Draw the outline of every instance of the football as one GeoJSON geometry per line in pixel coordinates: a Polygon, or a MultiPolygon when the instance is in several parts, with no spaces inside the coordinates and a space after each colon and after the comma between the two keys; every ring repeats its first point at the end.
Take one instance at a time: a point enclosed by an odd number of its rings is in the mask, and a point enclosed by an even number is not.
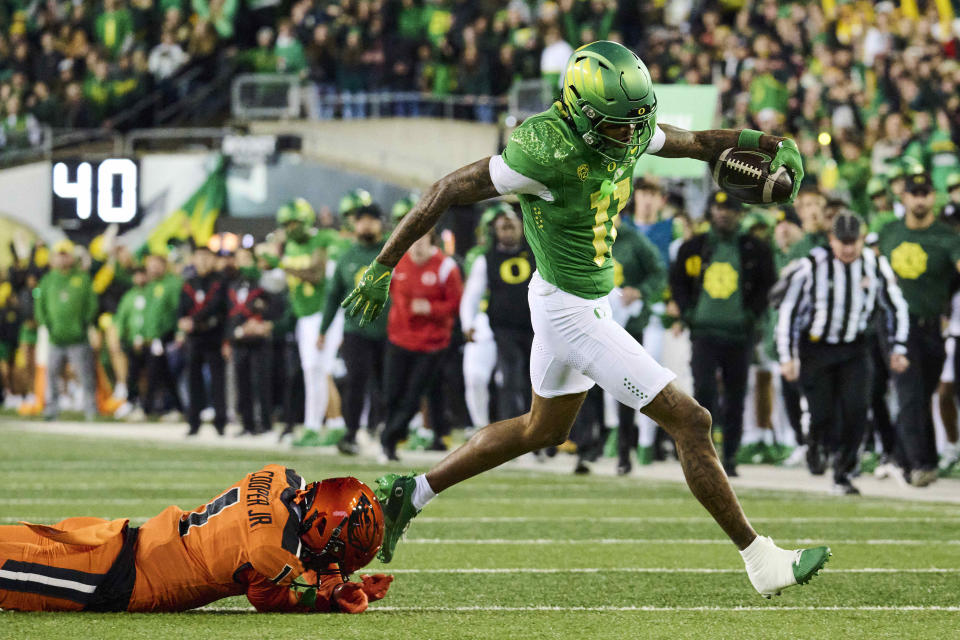
{"type": "Polygon", "coordinates": [[[793,190],[793,178],[787,167],[781,167],[773,173],[770,172],[771,157],[762,151],[732,147],[721,152],[711,165],[714,180],[721,189],[743,202],[751,204],[768,204],[786,201],[793,190]]]}

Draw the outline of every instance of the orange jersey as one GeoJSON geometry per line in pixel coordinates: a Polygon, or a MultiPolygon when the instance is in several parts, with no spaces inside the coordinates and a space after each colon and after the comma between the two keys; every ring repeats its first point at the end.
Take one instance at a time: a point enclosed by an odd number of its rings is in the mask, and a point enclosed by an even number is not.
{"type": "MultiPolygon", "coordinates": [[[[181,611],[201,606],[225,597],[245,594],[254,606],[261,611],[327,611],[333,608],[332,592],[343,581],[338,574],[324,575],[316,594],[301,603],[301,593],[290,588],[292,582],[306,572],[299,559],[301,512],[294,499],[305,483],[294,471],[279,465],[270,465],[249,475],[207,503],[188,513],[172,505],[137,529],[128,527],[126,520],[105,521],[93,518],[71,518],[54,526],[28,525],[0,527],[0,608],[28,610],[181,611]]],[[[317,584],[317,576],[311,571],[302,576],[310,584],[317,584]]]]}
{"type": "Polygon", "coordinates": [[[261,470],[250,474],[209,502],[190,512],[172,506],[140,527],[136,556],[137,579],[129,605],[128,611],[179,611],[205,605],[216,600],[245,593],[248,585],[238,580],[249,570],[280,587],[287,587],[305,571],[299,559],[301,543],[298,533],[301,519],[299,507],[292,502],[297,492],[305,487],[304,481],[294,471],[279,465],[268,465],[261,470]]]}

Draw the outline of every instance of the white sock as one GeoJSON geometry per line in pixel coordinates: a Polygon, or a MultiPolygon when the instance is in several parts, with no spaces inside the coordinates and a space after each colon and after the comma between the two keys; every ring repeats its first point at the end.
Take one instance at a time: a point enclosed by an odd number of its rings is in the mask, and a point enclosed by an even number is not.
{"type": "Polygon", "coordinates": [[[413,494],[412,499],[413,506],[419,511],[423,509],[426,504],[437,495],[430,486],[424,474],[420,474],[415,478],[416,484],[413,494]]]}
{"type": "Polygon", "coordinates": [[[755,566],[763,560],[770,548],[775,546],[770,538],[758,535],[748,547],[740,551],[741,556],[748,567],[755,566]]]}
{"type": "Polygon", "coordinates": [[[785,587],[797,584],[791,568],[795,551],[786,550],[779,547],[769,537],[759,536],[745,549],[740,552],[744,560],[749,578],[759,593],[770,593],[785,587]]]}

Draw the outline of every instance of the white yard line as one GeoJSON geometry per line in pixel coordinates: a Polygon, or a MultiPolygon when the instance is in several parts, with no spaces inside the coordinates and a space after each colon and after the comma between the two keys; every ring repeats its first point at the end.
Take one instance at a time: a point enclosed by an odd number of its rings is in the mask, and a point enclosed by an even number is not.
{"type": "MultiPolygon", "coordinates": [[[[411,538],[403,540],[405,544],[446,545],[462,544],[467,545],[582,545],[586,544],[605,545],[730,545],[730,541],[726,539],[719,539],[625,538],[556,539],[552,538],[524,539],[497,538],[467,539],[437,538],[411,538]]],[[[916,546],[921,545],[960,545],[960,540],[954,539],[835,539],[780,538],[777,542],[786,543],[809,544],[892,545],[916,546]]]]}
{"type": "MultiPolygon", "coordinates": [[[[649,567],[579,568],[533,568],[458,568],[436,569],[396,569],[391,571],[392,574],[481,574],[574,574],[633,573],[638,574],[737,574],[744,573],[744,568],[669,568],[649,567]]],[[[831,569],[827,567],[822,571],[835,574],[945,574],[960,573],[960,568],[861,568],[831,569]]]]}
{"type": "MultiPolygon", "coordinates": [[[[367,614],[374,612],[438,613],[459,612],[668,612],[762,612],[775,613],[785,611],[824,612],[960,612],[960,606],[923,606],[915,605],[893,606],[775,606],[750,606],[728,607],[704,606],[687,607],[681,606],[573,606],[569,607],[555,606],[464,606],[442,607],[409,607],[372,605],[367,614]]],[[[255,611],[252,607],[207,606],[196,610],[201,612],[255,611]]]]}
{"type": "MultiPolygon", "coordinates": [[[[751,517],[750,522],[771,524],[794,523],[800,524],[819,523],[902,523],[906,522],[925,523],[960,523],[960,517],[914,517],[908,516],[902,517],[880,516],[818,517],[751,517]]],[[[429,523],[505,523],[562,522],[574,522],[583,523],[586,518],[575,516],[531,516],[505,517],[463,516],[439,517],[421,516],[416,518],[416,524],[429,523]]],[[[591,516],[588,522],[615,523],[698,523],[711,524],[715,523],[714,519],[708,516],[673,517],[645,516],[630,517],[622,516],[597,517],[591,516]]]]}

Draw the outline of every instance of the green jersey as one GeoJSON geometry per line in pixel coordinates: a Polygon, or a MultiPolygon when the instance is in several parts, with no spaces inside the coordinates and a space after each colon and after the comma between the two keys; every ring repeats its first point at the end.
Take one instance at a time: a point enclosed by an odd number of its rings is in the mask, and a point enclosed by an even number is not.
{"type": "Polygon", "coordinates": [[[145,329],[150,338],[168,338],[176,329],[178,314],[180,295],[183,285],[182,279],[174,274],[169,273],[146,284],[147,310],[147,317],[146,321],[149,327],[145,329]]]}
{"type": "Polygon", "coordinates": [[[693,310],[690,321],[691,333],[694,337],[709,336],[738,342],[752,339],[752,322],[743,306],[741,263],[739,240],[737,235],[726,237],[710,231],[707,238],[708,245],[712,246],[710,262],[704,269],[700,295],[693,310]]]}
{"type": "MultiPolygon", "coordinates": [[[[373,245],[355,244],[349,247],[338,259],[335,270],[330,280],[320,331],[324,335],[332,323],[342,300],[356,287],[367,267],[377,256],[386,242],[382,241],[373,245]]],[[[344,332],[356,334],[375,340],[386,338],[386,328],[389,311],[389,299],[379,316],[373,321],[360,328],[359,321],[361,317],[345,314],[344,325],[344,332]]]]}
{"type": "MultiPolygon", "coordinates": [[[[296,276],[288,274],[287,281],[289,292],[289,299],[294,313],[298,318],[308,316],[322,311],[325,303],[325,278],[318,283],[307,282],[296,276]]],[[[309,269],[313,261],[314,254],[320,250],[326,250],[331,242],[331,236],[326,233],[314,233],[303,242],[287,240],[280,266],[285,269],[309,269]]]]}
{"type": "Polygon", "coordinates": [[[617,237],[618,241],[612,249],[614,260],[614,285],[620,287],[633,287],[640,290],[643,308],[640,314],[630,317],[624,328],[633,335],[638,336],[642,335],[652,311],[652,305],[662,300],[667,284],[667,271],[658,249],[644,234],[628,227],[621,227],[617,237]]]}
{"type": "Polygon", "coordinates": [[[924,319],[934,319],[946,311],[951,297],[951,286],[957,271],[957,265],[960,260],[960,236],[947,224],[938,219],[924,229],[909,229],[904,221],[899,220],[888,224],[880,231],[878,245],[881,254],[887,257],[897,278],[911,315],[924,319]]]}
{"type": "Polygon", "coordinates": [[[157,336],[153,335],[148,336],[146,331],[148,315],[147,302],[149,291],[149,286],[145,285],[140,287],[133,287],[126,292],[121,299],[113,319],[120,340],[126,346],[139,349],[149,340],[157,336]]]}
{"type": "Polygon", "coordinates": [[[525,234],[536,259],[537,270],[543,279],[566,292],[583,298],[594,299],[607,295],[614,287],[614,270],[611,249],[618,232],[613,220],[631,199],[633,158],[623,163],[610,161],[588,147],[564,120],[560,103],[555,103],[550,109],[527,119],[513,132],[502,157],[508,168],[543,185],[550,192],[534,195],[519,193],[525,234]]]}
{"type": "Polygon", "coordinates": [[[47,273],[40,281],[34,294],[35,302],[35,314],[38,324],[48,327],[51,342],[58,346],[64,346],[85,343],[87,339],[87,330],[95,318],[98,308],[98,301],[88,274],[78,270],[63,272],[54,270],[47,273]]]}

